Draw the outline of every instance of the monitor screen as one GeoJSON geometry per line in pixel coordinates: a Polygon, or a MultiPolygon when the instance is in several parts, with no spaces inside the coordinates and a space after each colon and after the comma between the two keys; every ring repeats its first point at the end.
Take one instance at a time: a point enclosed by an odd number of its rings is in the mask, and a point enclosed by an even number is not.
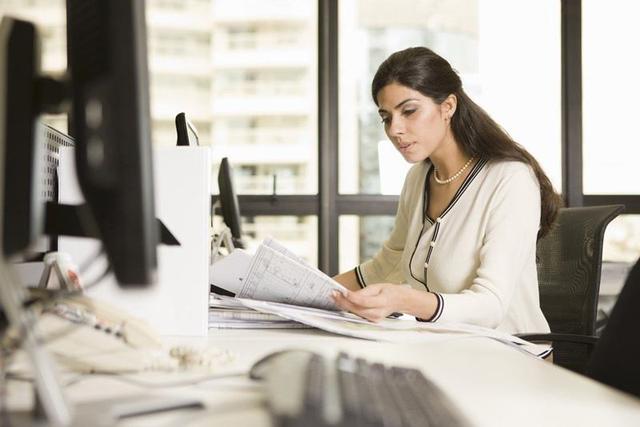
{"type": "Polygon", "coordinates": [[[32,23],[4,17],[0,29],[0,231],[2,241],[0,259],[0,325],[4,315],[21,334],[21,342],[33,365],[33,379],[38,392],[38,409],[42,410],[51,425],[70,425],[72,415],[47,354],[39,344],[42,337],[36,334],[34,317],[27,307],[24,287],[7,261],[26,250],[44,230],[44,200],[37,200],[42,193],[39,187],[42,142],[36,139],[34,128],[39,115],[44,112],[60,113],[64,99],[72,96],[71,129],[76,141],[76,165],[79,183],[90,211],[82,225],[92,228],[102,241],[107,257],[119,283],[126,286],[145,285],[154,282],[157,267],[156,248],[159,234],[155,219],[150,134],[144,0],[67,0],[68,84],[40,75],[38,60],[40,56],[36,31],[32,23]]]}
{"type": "Polygon", "coordinates": [[[136,286],[154,282],[157,265],[156,246],[158,242],[158,231],[155,221],[152,161],[150,134],[150,117],[144,1],[120,0],[67,0],[67,42],[68,64],[72,96],[72,117],[70,133],[76,139],[76,164],[79,184],[92,214],[97,231],[117,280],[121,286],[136,286]]]}
{"type": "Polygon", "coordinates": [[[26,252],[43,232],[44,216],[44,200],[42,196],[40,175],[42,171],[43,152],[42,141],[38,141],[36,129],[39,110],[35,94],[36,90],[34,82],[40,72],[38,39],[33,24],[4,16],[0,32],[1,57],[0,62],[0,108],[0,168],[2,189],[0,189],[2,228],[2,254],[10,260],[26,252]]]}
{"type": "Polygon", "coordinates": [[[229,228],[231,232],[234,247],[239,248],[245,248],[242,239],[241,222],[241,218],[238,200],[234,189],[232,173],[232,169],[226,157],[221,160],[218,176],[219,193],[219,200],[224,222],[229,228]]]}

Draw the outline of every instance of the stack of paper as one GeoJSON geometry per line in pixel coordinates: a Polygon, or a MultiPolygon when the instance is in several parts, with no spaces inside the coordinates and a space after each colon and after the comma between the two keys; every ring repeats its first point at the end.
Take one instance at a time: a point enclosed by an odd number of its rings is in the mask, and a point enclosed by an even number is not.
{"type": "Polygon", "coordinates": [[[332,291],[347,292],[344,287],[319,270],[311,266],[299,257],[271,238],[267,238],[257,249],[253,256],[239,249],[235,250],[230,254],[216,262],[210,267],[210,283],[233,293],[237,297],[258,300],[278,302],[303,306],[334,310],[338,309],[330,296],[332,291]]]}
{"type": "Polygon", "coordinates": [[[230,328],[253,329],[280,328],[310,328],[310,326],[291,320],[275,314],[261,312],[243,305],[234,298],[211,293],[209,299],[209,305],[208,324],[209,328],[230,328]]]}
{"type": "Polygon", "coordinates": [[[333,333],[371,340],[404,343],[423,343],[445,341],[456,339],[475,337],[482,337],[495,340],[531,355],[538,357],[546,357],[551,351],[551,346],[531,343],[514,336],[492,329],[467,324],[417,322],[413,316],[404,315],[396,319],[388,318],[376,323],[361,318],[350,313],[338,312],[271,302],[242,299],[236,299],[239,303],[262,312],[285,317],[333,333]]]}

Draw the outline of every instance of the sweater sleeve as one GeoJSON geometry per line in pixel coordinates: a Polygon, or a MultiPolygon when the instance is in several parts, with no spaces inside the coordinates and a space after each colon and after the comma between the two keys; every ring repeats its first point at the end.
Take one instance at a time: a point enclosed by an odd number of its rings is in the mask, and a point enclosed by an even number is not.
{"type": "Polygon", "coordinates": [[[539,227],[541,202],[538,182],[532,170],[522,163],[518,163],[498,181],[495,191],[487,206],[488,214],[485,232],[479,254],[479,266],[470,287],[456,294],[442,294],[439,320],[445,321],[469,323],[492,328],[498,327],[507,311],[515,289],[521,282],[520,278],[528,263],[535,262],[536,240],[539,227]]]}
{"type": "Polygon", "coordinates": [[[419,202],[422,191],[420,178],[424,176],[425,166],[418,163],[410,169],[405,180],[400,196],[393,229],[390,235],[381,248],[373,258],[356,267],[355,272],[361,287],[371,284],[384,282],[393,283],[403,283],[404,279],[401,268],[401,260],[406,241],[410,218],[410,207],[419,202]]]}

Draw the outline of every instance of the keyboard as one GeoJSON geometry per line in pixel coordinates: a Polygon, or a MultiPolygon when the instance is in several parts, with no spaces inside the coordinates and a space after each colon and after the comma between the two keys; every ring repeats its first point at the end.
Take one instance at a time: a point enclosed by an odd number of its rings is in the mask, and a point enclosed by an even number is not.
{"type": "Polygon", "coordinates": [[[378,363],[371,363],[361,358],[354,358],[344,353],[340,354],[333,360],[312,352],[292,350],[281,353],[270,362],[262,377],[265,382],[267,404],[276,425],[289,427],[300,426],[409,427],[442,426],[453,427],[470,425],[466,419],[443,392],[417,369],[389,366],[378,363]]]}

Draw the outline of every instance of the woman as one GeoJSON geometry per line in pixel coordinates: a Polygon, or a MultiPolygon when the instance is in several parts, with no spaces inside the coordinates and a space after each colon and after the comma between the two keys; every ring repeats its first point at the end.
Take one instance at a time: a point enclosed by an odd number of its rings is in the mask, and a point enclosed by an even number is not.
{"type": "Polygon", "coordinates": [[[540,309],[535,258],[537,239],[548,232],[557,214],[560,200],[538,162],[523,148],[511,139],[464,91],[459,77],[447,61],[427,48],[415,47],[394,53],[380,65],[372,82],[372,94],[389,139],[408,162],[414,163],[405,180],[392,233],[376,256],[352,270],[334,277],[351,291],[344,295],[336,292],[333,297],[338,306],[373,321],[379,320],[394,312],[411,314],[424,321],[464,322],[512,333],[550,330],[540,309]]]}

